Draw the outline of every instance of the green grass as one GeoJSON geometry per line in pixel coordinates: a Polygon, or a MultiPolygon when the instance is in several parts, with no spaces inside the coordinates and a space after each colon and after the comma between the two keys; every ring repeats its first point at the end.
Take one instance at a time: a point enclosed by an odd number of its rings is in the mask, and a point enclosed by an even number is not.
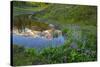
{"type": "Polygon", "coordinates": [[[35,25],[42,28],[48,28],[48,24],[49,24],[59,25],[60,29],[63,33],[67,39],[66,39],[65,43],[61,46],[53,48],[50,47],[42,49],[41,51],[38,51],[34,48],[25,48],[22,46],[12,45],[14,46],[13,49],[14,49],[13,54],[13,65],[29,65],[46,64],[64,63],[82,62],[95,61],[97,61],[97,8],[96,6],[92,6],[74,5],[67,5],[59,4],[61,5],[55,4],[43,4],[43,5],[39,3],[27,3],[21,4],[23,3],[18,3],[14,6],[18,8],[14,8],[15,12],[14,10],[15,15],[23,13],[25,13],[29,12],[34,11],[38,12],[34,15],[32,17],[33,19],[29,20],[31,19],[27,18],[28,16],[28,14],[19,15],[15,17],[14,18],[16,22],[15,26],[16,25],[21,26],[29,27],[31,25],[35,25]],[[26,8],[20,8],[19,6],[23,6],[26,8]],[[35,4],[37,6],[33,8],[32,8],[35,4]],[[34,19],[36,20],[34,21],[30,21],[34,19]],[[32,22],[32,24],[28,23],[31,22],[32,22]],[[31,8],[29,8],[26,7],[30,7],[31,8]],[[39,6],[42,5],[41,7],[39,6]],[[37,11],[41,11],[39,12],[37,11]],[[45,24],[46,22],[47,24],[45,24]]]}
{"type": "Polygon", "coordinates": [[[13,8],[20,11],[25,11],[23,10],[28,11],[34,11],[32,12],[40,11],[46,8],[47,7],[42,8],[44,7],[40,7],[36,8],[38,7],[32,8],[34,7],[29,7],[25,8],[27,7],[23,8],[15,7],[13,8]]]}
{"type": "Polygon", "coordinates": [[[13,57],[14,63],[13,61],[14,65],[30,65],[45,64],[50,64],[65,63],[81,62],[83,62],[96,61],[97,59],[97,45],[96,38],[97,40],[96,32],[96,28],[95,28],[91,26],[89,27],[88,25],[88,29],[86,26],[86,28],[84,27],[80,27],[80,29],[75,28],[77,27],[70,28],[70,27],[65,30],[67,31],[63,30],[64,34],[67,34],[67,40],[66,40],[64,45],[57,47],[53,48],[51,47],[45,48],[40,51],[36,50],[38,49],[32,48],[26,48],[18,46],[15,46],[15,44],[13,49],[15,50],[14,53],[13,57]],[[94,29],[91,29],[92,28],[94,29]],[[76,46],[78,47],[75,47],[76,46]]]}
{"type": "MultiPolygon", "coordinates": [[[[37,12],[41,11],[47,8],[49,6],[47,4],[41,3],[28,2],[24,2],[20,1],[21,2],[17,1],[13,1],[12,5],[13,3],[13,9],[12,7],[13,11],[13,16],[15,16],[28,13],[30,14],[30,12],[37,12]]],[[[32,14],[33,13],[31,13],[31,14],[32,14]]]]}
{"type": "Polygon", "coordinates": [[[78,5],[80,6],[76,5],[70,5],[56,4],[50,4],[48,8],[44,11],[44,14],[43,12],[41,13],[36,14],[36,16],[35,17],[43,19],[47,19],[49,21],[50,20],[54,20],[58,22],[56,23],[63,24],[73,24],[88,25],[95,25],[96,27],[96,23],[97,21],[96,20],[97,16],[96,15],[97,13],[96,8],[97,10],[96,6],[90,6],[78,5]]]}

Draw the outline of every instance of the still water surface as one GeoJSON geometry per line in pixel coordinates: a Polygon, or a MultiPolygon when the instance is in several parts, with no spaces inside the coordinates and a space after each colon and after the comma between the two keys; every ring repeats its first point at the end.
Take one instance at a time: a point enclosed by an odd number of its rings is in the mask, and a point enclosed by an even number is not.
{"type": "Polygon", "coordinates": [[[40,48],[49,47],[54,47],[58,46],[63,45],[65,40],[63,36],[60,36],[56,38],[54,38],[51,40],[44,38],[34,38],[29,36],[25,37],[26,36],[17,35],[13,34],[12,36],[13,44],[25,46],[24,47],[34,48],[32,47],[36,48],[40,48]]]}

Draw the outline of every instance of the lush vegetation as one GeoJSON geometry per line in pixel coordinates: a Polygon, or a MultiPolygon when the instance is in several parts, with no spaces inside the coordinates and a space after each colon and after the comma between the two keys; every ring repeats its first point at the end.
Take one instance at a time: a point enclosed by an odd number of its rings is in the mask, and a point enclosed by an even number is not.
{"type": "Polygon", "coordinates": [[[30,65],[41,64],[64,63],[79,62],[96,61],[97,59],[97,7],[95,6],[91,6],[77,5],[73,5],[55,4],[39,3],[29,2],[15,2],[13,10],[14,10],[14,26],[18,26],[16,27],[20,29],[24,26],[24,27],[37,26],[41,28],[42,29],[48,28],[48,24],[51,24],[58,25],[60,29],[63,33],[63,34],[66,38],[64,45],[57,47],[53,48],[51,47],[42,49],[41,51],[36,50],[38,49],[32,48],[24,48],[24,46],[13,45],[13,65],[30,65]],[[35,14],[26,14],[26,12],[28,12],[30,13],[30,11],[36,12],[35,14]],[[30,20],[29,15],[32,15],[30,20]],[[24,10],[24,14],[22,14],[23,12],[24,10]],[[23,7],[25,8],[20,8],[23,7]]]}
{"type": "Polygon", "coordinates": [[[67,30],[67,39],[64,45],[57,47],[53,48],[51,47],[42,49],[41,51],[36,50],[38,49],[32,48],[25,48],[22,46],[20,46],[14,45],[13,50],[13,62],[14,64],[12,65],[28,65],[43,64],[48,64],[63,63],[79,62],[81,62],[96,61],[97,59],[97,45],[95,44],[97,44],[96,40],[97,42],[96,37],[97,39],[96,34],[94,31],[97,31],[95,30],[92,31],[91,29],[89,30],[88,28],[94,28],[92,27],[86,27],[86,28],[82,28],[82,30],[69,30],[67,29],[63,30],[65,34],[67,30]]]}
{"type": "MultiPolygon", "coordinates": [[[[92,35],[91,36],[89,32],[87,35],[88,35],[88,39],[87,37],[85,42],[83,39],[83,42],[78,40],[79,41],[73,41],[73,39],[69,38],[68,39],[64,45],[62,46],[57,47],[53,48],[52,47],[46,48],[40,51],[39,51],[34,48],[25,48],[22,46],[20,46],[14,45],[13,50],[13,65],[28,65],[43,64],[50,64],[54,63],[52,64],[59,63],[63,63],[78,62],[84,62],[91,61],[95,61],[97,60],[96,47],[96,39],[95,41],[96,36],[92,35]]],[[[70,30],[69,33],[72,33],[70,30]]],[[[72,35],[67,36],[69,37],[72,35]]]]}
{"type": "Polygon", "coordinates": [[[13,6],[13,16],[14,16],[22,14],[33,14],[35,12],[41,11],[48,7],[48,4],[46,3],[41,3],[43,2],[38,3],[32,2],[27,2],[21,1],[19,2],[15,1],[14,1],[12,2],[13,6]]]}
{"type": "Polygon", "coordinates": [[[49,25],[48,27],[49,24],[37,21],[35,20],[37,19],[33,19],[29,18],[30,15],[29,14],[25,15],[22,14],[22,15],[15,16],[13,20],[13,27],[19,28],[18,29],[19,31],[25,29],[27,26],[27,28],[31,28],[32,26],[36,26],[38,31],[39,29],[40,31],[44,30],[49,29],[49,25]],[[29,16],[28,17],[28,15],[29,15],[29,16]]]}
{"type": "Polygon", "coordinates": [[[83,5],[69,5],[59,4],[61,5],[57,4],[53,4],[49,5],[49,6],[44,12],[43,14],[43,12],[41,13],[36,14],[36,17],[40,18],[39,17],[43,19],[47,19],[50,20],[48,19],[58,21],[57,23],[62,24],[72,24],[70,23],[75,24],[79,24],[84,25],[82,24],[88,25],[86,24],[91,25],[96,25],[96,16],[97,12],[96,9],[98,9],[94,6],[90,6],[92,7],[85,5],[87,6],[83,5]]]}

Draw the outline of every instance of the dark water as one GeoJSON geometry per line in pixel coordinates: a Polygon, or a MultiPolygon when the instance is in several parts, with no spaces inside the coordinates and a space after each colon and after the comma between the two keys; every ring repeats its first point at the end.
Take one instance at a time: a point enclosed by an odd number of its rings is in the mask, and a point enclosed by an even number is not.
{"type": "Polygon", "coordinates": [[[19,35],[16,35],[14,33],[12,39],[13,37],[13,44],[19,45],[23,45],[25,47],[33,48],[31,47],[38,48],[50,47],[54,47],[59,46],[64,44],[64,40],[65,41],[63,36],[60,36],[56,38],[54,38],[51,40],[50,40],[43,38],[34,38],[29,36],[27,37],[19,35]]]}

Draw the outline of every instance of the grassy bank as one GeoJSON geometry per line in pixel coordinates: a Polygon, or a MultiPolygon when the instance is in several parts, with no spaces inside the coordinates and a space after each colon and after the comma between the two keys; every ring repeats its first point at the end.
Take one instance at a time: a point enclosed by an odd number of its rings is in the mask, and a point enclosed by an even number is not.
{"type": "Polygon", "coordinates": [[[96,37],[96,28],[93,27],[87,27],[89,28],[85,27],[86,28],[82,27],[81,26],[81,30],[79,29],[78,31],[77,27],[75,31],[75,26],[72,30],[72,27],[71,29],[67,29],[63,30],[63,33],[66,33],[67,37],[67,39],[64,45],[58,47],[52,48],[51,47],[42,49],[41,51],[37,51],[37,49],[33,48],[25,48],[22,46],[20,46],[14,45],[13,50],[14,50],[13,53],[13,62],[14,60],[13,64],[16,65],[31,65],[44,64],[48,64],[63,63],[81,62],[96,61],[97,59],[97,53],[96,55],[97,51],[96,52],[97,48],[96,43],[97,45],[96,39],[97,35],[96,37]],[[91,28],[95,29],[93,30],[91,30],[91,28]]]}
{"type": "Polygon", "coordinates": [[[76,5],[71,5],[57,4],[35,3],[16,3],[14,7],[14,15],[19,14],[21,15],[15,16],[14,16],[15,22],[13,22],[14,26],[16,26],[20,29],[23,27],[28,27],[28,28],[32,26],[36,26],[41,28],[42,29],[46,29],[48,28],[48,24],[58,25],[64,36],[65,34],[66,39],[65,43],[61,46],[53,48],[49,47],[50,48],[44,48],[43,50],[39,51],[38,51],[34,48],[25,48],[22,46],[13,45],[13,65],[30,65],[45,64],[66,63],[81,62],[96,61],[97,59],[97,8],[96,6],[92,6],[76,5]],[[35,15],[31,14],[31,20],[29,17],[30,14],[26,14],[26,12],[30,13],[30,11],[37,12],[35,15]],[[20,14],[24,12],[24,14],[20,14]],[[24,8],[20,8],[23,7],[24,5],[24,8]],[[29,7],[31,8],[28,8],[29,7]],[[25,9],[26,8],[28,9],[25,9]]]}

